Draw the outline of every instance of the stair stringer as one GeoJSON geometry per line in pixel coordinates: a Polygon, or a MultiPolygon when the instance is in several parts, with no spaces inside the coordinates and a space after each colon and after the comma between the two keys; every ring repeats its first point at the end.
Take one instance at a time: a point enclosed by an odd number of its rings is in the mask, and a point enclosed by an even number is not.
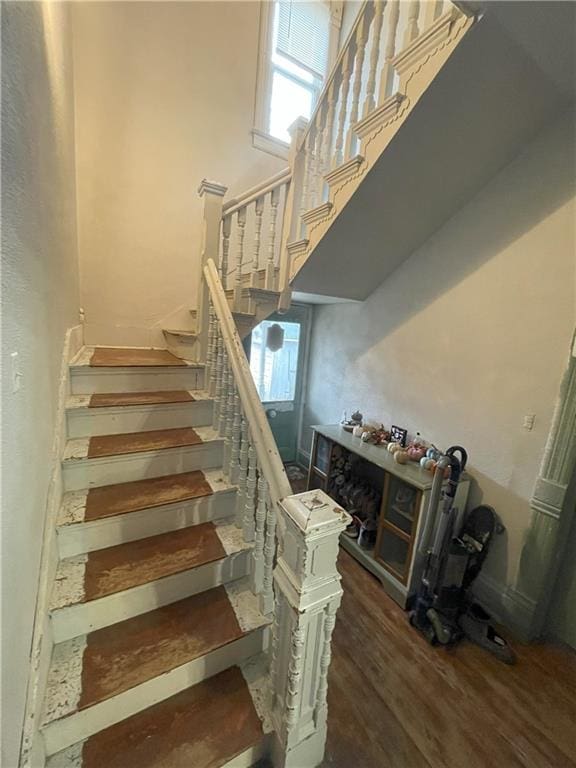
{"type": "Polygon", "coordinates": [[[454,7],[419,37],[393,61],[400,76],[399,92],[388,99],[366,118],[356,123],[355,130],[360,139],[360,149],[358,154],[325,176],[328,186],[328,202],[318,206],[318,217],[310,216],[309,210],[305,216],[314,220],[306,228],[305,238],[295,243],[290,268],[290,282],[291,284],[322,239],[395,136],[420,99],[475,21],[474,17],[463,15],[454,7]]]}

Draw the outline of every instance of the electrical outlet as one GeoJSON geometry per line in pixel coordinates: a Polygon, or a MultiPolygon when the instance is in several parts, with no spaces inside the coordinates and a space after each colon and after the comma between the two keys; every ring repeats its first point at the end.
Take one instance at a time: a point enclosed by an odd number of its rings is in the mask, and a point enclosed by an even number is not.
{"type": "Polygon", "coordinates": [[[19,356],[18,352],[12,352],[10,356],[11,360],[11,370],[12,388],[12,392],[15,393],[19,391],[21,387],[21,380],[23,376],[22,372],[20,371],[19,356]]]}
{"type": "Polygon", "coordinates": [[[526,414],[524,418],[523,425],[524,428],[529,431],[533,429],[534,425],[535,418],[535,414],[526,414]]]}

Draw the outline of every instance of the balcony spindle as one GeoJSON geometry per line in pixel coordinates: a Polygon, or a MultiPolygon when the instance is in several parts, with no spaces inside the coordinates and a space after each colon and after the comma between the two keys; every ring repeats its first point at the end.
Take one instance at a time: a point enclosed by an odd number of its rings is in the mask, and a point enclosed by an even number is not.
{"type": "Polygon", "coordinates": [[[350,82],[354,57],[354,46],[352,45],[345,51],[342,63],[342,82],[340,108],[338,119],[338,125],[333,162],[333,169],[342,164],[344,156],[343,152],[345,128],[346,126],[348,101],[350,88],[350,82]]]}
{"type": "MultiPolygon", "coordinates": [[[[336,73],[329,87],[327,96],[328,102],[327,115],[325,124],[323,146],[324,144],[324,154],[322,166],[322,170],[323,177],[328,174],[331,169],[334,126],[335,122],[338,92],[340,83],[336,73]]],[[[322,179],[322,189],[320,202],[324,202],[324,189],[324,177],[322,179]]]]}
{"type": "Polygon", "coordinates": [[[237,246],[236,271],[235,279],[233,304],[236,311],[240,311],[241,306],[242,284],[242,273],[244,254],[244,243],[246,220],[246,207],[239,209],[237,216],[238,231],[237,246]]]}
{"type": "Polygon", "coordinates": [[[207,390],[208,394],[213,395],[214,391],[215,377],[215,369],[216,365],[215,352],[216,336],[217,332],[216,327],[216,320],[212,300],[209,303],[209,314],[208,337],[207,353],[204,384],[204,388],[207,390]]]}
{"type": "Polygon", "coordinates": [[[414,40],[418,37],[419,33],[418,21],[420,9],[420,4],[419,0],[411,0],[408,11],[408,17],[404,40],[404,46],[405,48],[414,40]]]}
{"type": "Polygon", "coordinates": [[[255,205],[254,243],[253,248],[253,255],[251,281],[251,287],[258,287],[259,277],[261,238],[262,224],[265,199],[262,197],[256,200],[255,205]]]}
{"type": "Polygon", "coordinates": [[[354,80],[352,92],[352,99],[349,124],[346,145],[345,159],[349,159],[355,154],[356,150],[357,139],[353,129],[359,117],[359,106],[362,84],[365,50],[369,29],[369,23],[366,12],[365,12],[359,22],[356,35],[357,50],[354,67],[354,80]]]}
{"type": "Polygon", "coordinates": [[[224,216],[222,223],[222,252],[220,270],[221,279],[224,290],[226,290],[228,282],[229,260],[229,252],[232,217],[230,216],[224,216]]]}
{"type": "Polygon", "coordinates": [[[398,27],[400,10],[399,0],[389,0],[389,11],[387,27],[387,35],[384,60],[384,65],[382,69],[380,83],[378,103],[382,104],[392,93],[395,71],[392,62],[396,52],[396,39],[398,27]]]}
{"type": "Polygon", "coordinates": [[[277,222],[278,210],[280,198],[280,187],[276,187],[271,193],[270,200],[270,214],[269,233],[268,254],[265,277],[265,288],[268,290],[274,290],[275,284],[275,264],[276,242],[277,222]]]}
{"type": "Polygon", "coordinates": [[[304,155],[304,168],[301,201],[300,214],[301,216],[306,213],[309,207],[309,195],[311,172],[311,132],[311,127],[302,146],[302,151],[304,155]]]}
{"type": "Polygon", "coordinates": [[[376,77],[380,53],[380,41],[382,29],[385,3],[383,0],[375,0],[374,4],[375,8],[375,13],[372,28],[372,41],[370,53],[370,59],[369,74],[366,89],[366,98],[364,106],[363,115],[365,117],[373,111],[376,105],[375,98],[376,77]]]}

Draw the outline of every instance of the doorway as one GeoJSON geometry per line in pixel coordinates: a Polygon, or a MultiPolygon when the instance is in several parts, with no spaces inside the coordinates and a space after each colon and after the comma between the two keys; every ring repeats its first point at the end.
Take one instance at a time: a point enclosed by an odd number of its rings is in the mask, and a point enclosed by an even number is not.
{"type": "Polygon", "coordinates": [[[310,308],[306,305],[293,304],[289,311],[281,315],[276,313],[272,315],[253,329],[250,338],[248,355],[252,373],[257,390],[264,408],[281,457],[284,463],[296,462],[303,407],[304,373],[308,348],[310,321],[310,308]]]}

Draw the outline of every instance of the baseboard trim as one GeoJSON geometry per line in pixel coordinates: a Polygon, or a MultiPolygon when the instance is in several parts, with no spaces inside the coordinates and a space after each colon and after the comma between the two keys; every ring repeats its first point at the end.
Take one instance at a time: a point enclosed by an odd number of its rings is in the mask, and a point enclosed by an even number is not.
{"type": "Polygon", "coordinates": [[[497,621],[509,629],[517,637],[524,642],[528,642],[534,639],[532,635],[532,627],[537,606],[536,602],[512,586],[503,584],[485,574],[481,573],[476,580],[472,589],[473,593],[497,621]]]}
{"type": "Polygon", "coordinates": [[[58,552],[56,532],[56,522],[63,494],[63,481],[61,461],[66,441],[66,404],[71,391],[69,364],[84,344],[83,325],[77,325],[67,330],[63,345],[59,379],[56,425],[52,453],[52,470],[46,505],[41,559],[30,661],[30,670],[20,752],[20,768],[43,768],[46,758],[43,739],[40,732],[42,710],[54,640],[49,617],[49,603],[58,561],[58,552]]]}

